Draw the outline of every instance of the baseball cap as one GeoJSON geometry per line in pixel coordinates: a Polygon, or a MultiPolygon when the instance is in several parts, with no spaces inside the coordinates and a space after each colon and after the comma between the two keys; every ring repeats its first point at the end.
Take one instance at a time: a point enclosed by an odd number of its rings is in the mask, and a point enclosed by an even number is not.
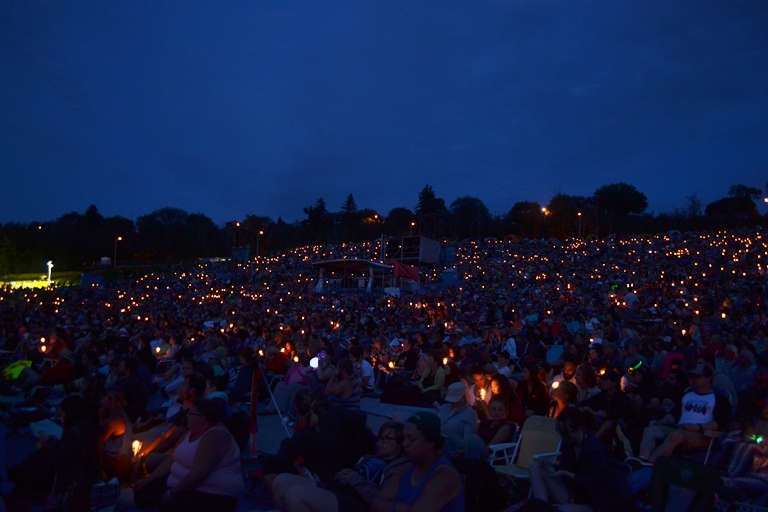
{"type": "Polygon", "coordinates": [[[409,423],[413,423],[416,427],[417,430],[421,431],[425,438],[425,439],[433,441],[441,438],[442,436],[440,418],[435,414],[428,411],[419,411],[412,415],[407,421],[409,423]]]}

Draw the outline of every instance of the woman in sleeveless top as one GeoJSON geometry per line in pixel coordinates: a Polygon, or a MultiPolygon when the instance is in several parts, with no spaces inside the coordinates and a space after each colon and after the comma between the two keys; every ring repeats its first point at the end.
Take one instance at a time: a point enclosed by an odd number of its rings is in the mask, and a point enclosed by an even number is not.
{"type": "Polygon", "coordinates": [[[99,411],[101,432],[99,440],[102,447],[102,468],[107,478],[111,478],[117,476],[120,480],[129,478],[133,467],[131,446],[133,433],[131,422],[123,408],[125,399],[122,391],[116,387],[110,387],[102,394],[99,411]]]}
{"type": "Polygon", "coordinates": [[[431,406],[432,403],[441,399],[441,392],[445,383],[445,371],[440,364],[439,354],[424,352],[421,359],[426,362],[427,367],[419,379],[418,384],[425,404],[431,406]]]}
{"type": "Polygon", "coordinates": [[[493,444],[503,443],[511,441],[513,436],[514,430],[510,422],[506,420],[507,408],[507,400],[501,395],[493,395],[488,405],[489,419],[482,419],[479,424],[477,434],[483,441],[486,446],[493,444]]]}
{"type": "Polygon", "coordinates": [[[154,508],[161,504],[166,511],[235,511],[240,495],[244,492],[244,482],[241,474],[239,449],[233,437],[221,422],[224,412],[220,404],[205,398],[200,398],[193,403],[188,414],[188,433],[177,445],[172,458],[168,459],[146,479],[138,482],[134,485],[136,505],[142,508],[154,508]]]}

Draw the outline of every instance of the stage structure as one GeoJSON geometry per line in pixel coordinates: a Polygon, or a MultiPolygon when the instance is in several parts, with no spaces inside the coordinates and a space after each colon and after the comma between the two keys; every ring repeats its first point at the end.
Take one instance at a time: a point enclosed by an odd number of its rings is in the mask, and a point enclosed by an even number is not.
{"type": "Polygon", "coordinates": [[[424,265],[437,266],[440,262],[440,257],[441,245],[440,241],[417,235],[412,236],[392,237],[386,239],[382,245],[383,253],[380,257],[381,260],[388,261],[398,261],[404,264],[418,267],[424,265]]]}
{"type": "Polygon", "coordinates": [[[316,292],[349,291],[355,290],[368,292],[382,291],[395,285],[395,279],[392,266],[367,260],[351,259],[337,259],[313,263],[313,267],[320,270],[320,275],[315,288],[316,292]]]}

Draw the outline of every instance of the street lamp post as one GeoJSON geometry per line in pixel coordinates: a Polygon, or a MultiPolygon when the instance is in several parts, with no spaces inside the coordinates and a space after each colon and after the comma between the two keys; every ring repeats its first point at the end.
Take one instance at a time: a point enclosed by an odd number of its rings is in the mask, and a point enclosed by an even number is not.
{"type": "Polygon", "coordinates": [[[115,241],[114,246],[114,252],[113,265],[116,269],[117,259],[117,243],[120,241],[122,241],[122,237],[120,236],[118,236],[115,241]]]}
{"type": "Polygon", "coordinates": [[[410,225],[410,233],[411,237],[413,233],[413,229],[416,224],[416,223],[412,221],[410,225]]]}
{"type": "Polygon", "coordinates": [[[259,230],[257,234],[256,253],[256,257],[260,256],[259,255],[259,242],[260,236],[264,234],[263,230],[259,230]]]}
{"type": "Polygon", "coordinates": [[[582,213],[580,212],[578,212],[578,236],[580,240],[582,237],[582,213]]]}

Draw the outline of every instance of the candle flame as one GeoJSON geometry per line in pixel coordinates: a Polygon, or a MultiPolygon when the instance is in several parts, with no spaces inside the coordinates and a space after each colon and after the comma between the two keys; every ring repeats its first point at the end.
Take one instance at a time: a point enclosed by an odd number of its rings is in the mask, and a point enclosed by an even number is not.
{"type": "Polygon", "coordinates": [[[553,390],[558,388],[560,383],[559,381],[554,381],[552,384],[552,388],[553,390]]]}
{"type": "Polygon", "coordinates": [[[132,450],[135,458],[136,457],[137,457],[140,450],[142,446],[142,442],[138,440],[134,440],[132,443],[132,450]]]}

